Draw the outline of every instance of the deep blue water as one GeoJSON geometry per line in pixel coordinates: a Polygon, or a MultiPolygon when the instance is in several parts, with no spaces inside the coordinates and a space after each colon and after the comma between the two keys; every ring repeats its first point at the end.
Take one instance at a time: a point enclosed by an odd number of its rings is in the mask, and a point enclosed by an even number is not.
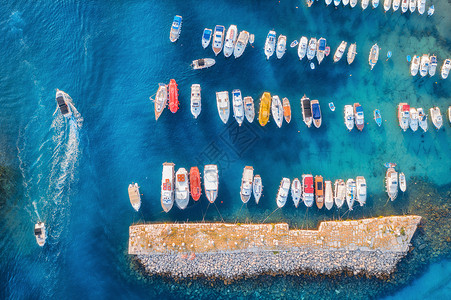
{"type": "MultiPolygon", "coordinates": [[[[0,269],[1,295],[10,298],[116,298],[152,297],[159,294],[170,298],[170,283],[159,280],[142,284],[127,251],[128,226],[134,222],[197,220],[239,222],[284,221],[301,228],[316,226],[317,221],[342,217],[347,211],[320,212],[315,209],[295,208],[290,201],[283,209],[271,214],[276,208],[275,197],[282,176],[300,177],[302,173],[320,174],[329,179],[365,176],[369,187],[368,206],[354,210],[348,217],[375,216],[374,208],[401,215],[404,196],[386,205],[374,199],[383,192],[384,161],[395,161],[407,177],[427,175],[432,182],[439,185],[450,183],[451,131],[447,118],[441,131],[430,130],[426,133],[402,133],[397,125],[396,104],[406,100],[413,106],[427,109],[438,104],[444,114],[450,103],[451,79],[411,77],[406,55],[437,53],[440,67],[444,59],[451,56],[451,5],[445,1],[435,1],[436,13],[433,17],[395,13],[384,14],[381,4],[376,10],[344,7],[334,9],[319,2],[309,9],[300,1],[98,1],[6,1],[0,5],[0,149],[2,162],[18,170],[15,192],[0,209],[0,269]],[[208,206],[205,198],[183,211],[174,208],[168,215],[162,212],[159,199],[161,163],[172,160],[179,167],[217,163],[220,167],[219,197],[215,206],[208,206]],[[214,92],[236,88],[257,100],[264,90],[291,99],[294,120],[280,129],[271,121],[265,128],[247,123],[239,129],[231,117],[227,126],[219,121],[214,92]],[[326,37],[333,53],[341,41],[357,42],[357,58],[350,67],[343,61],[333,65],[330,56],[312,72],[305,60],[299,63],[295,49],[289,48],[283,59],[266,61],[262,50],[266,34],[271,29],[288,36],[288,43],[303,36],[326,37]],[[210,48],[203,50],[200,39],[204,27],[213,28],[215,24],[235,25],[256,35],[254,48],[248,47],[240,60],[226,59],[220,54],[214,67],[199,73],[188,68],[193,59],[214,56],[210,48]],[[168,82],[172,77],[179,83],[181,108],[174,116],[168,110],[155,122],[149,96],[155,93],[159,82],[168,82]],[[238,196],[242,168],[249,164],[263,177],[264,196],[257,207],[253,202],[243,207],[238,196]],[[299,101],[303,94],[321,101],[324,125],[318,130],[306,128],[302,122],[299,101]],[[364,108],[367,119],[364,131],[347,133],[343,121],[343,106],[358,101],[364,108]],[[54,98],[56,87],[68,93],[80,115],[67,121],[57,112],[54,98]],[[202,114],[195,121],[189,111],[190,86],[194,82],[202,85],[202,114]],[[140,183],[143,200],[141,211],[135,214],[128,201],[127,186],[132,181],[140,183]],[[44,248],[36,246],[32,229],[39,216],[46,224],[50,235],[44,248]],[[184,17],[181,39],[175,45],[169,42],[169,28],[175,13],[184,17]],[[378,64],[371,72],[367,61],[370,48],[376,41],[382,49],[378,64]],[[378,129],[370,116],[375,108],[381,109],[384,122],[378,129]],[[337,110],[333,112],[326,108],[329,101],[334,101],[337,110]],[[392,59],[385,61],[385,52],[393,51],[392,59]]],[[[444,284],[440,277],[427,275],[393,297],[401,299],[426,283],[431,288],[444,284]]],[[[449,267],[433,267],[435,272],[449,278],[449,267]]]]}

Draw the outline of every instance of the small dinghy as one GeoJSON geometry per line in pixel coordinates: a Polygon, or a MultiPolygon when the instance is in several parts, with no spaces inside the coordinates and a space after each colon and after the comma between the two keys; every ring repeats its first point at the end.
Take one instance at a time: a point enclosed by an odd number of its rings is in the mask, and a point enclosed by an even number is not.
{"type": "Polygon", "coordinates": [[[374,119],[377,125],[380,127],[382,123],[381,113],[380,113],[379,109],[375,109],[374,112],[374,119]]]}
{"type": "Polygon", "coordinates": [[[325,49],[325,55],[326,57],[329,56],[330,52],[330,48],[328,45],[325,49]]]}
{"type": "Polygon", "coordinates": [[[402,172],[400,173],[399,174],[399,186],[401,191],[404,192],[406,191],[406,180],[405,176],[403,172],[402,172]]]}
{"type": "Polygon", "coordinates": [[[432,7],[429,7],[428,12],[428,16],[432,16],[434,14],[435,10],[434,5],[430,6],[432,7]]]}
{"type": "Polygon", "coordinates": [[[208,58],[204,58],[202,59],[194,60],[191,65],[194,70],[209,68],[215,64],[215,59],[208,58]]]}
{"type": "Polygon", "coordinates": [[[212,29],[206,28],[205,28],[203,32],[202,39],[202,45],[204,49],[208,47],[210,43],[212,36],[212,29]]]}
{"type": "Polygon", "coordinates": [[[299,40],[293,40],[295,41],[291,42],[290,47],[293,48],[297,46],[299,42],[297,41],[299,40]]]}
{"type": "Polygon", "coordinates": [[[315,65],[312,61],[312,63],[310,63],[310,67],[313,71],[315,69],[315,65]]]}
{"type": "Polygon", "coordinates": [[[326,181],[324,182],[325,186],[325,203],[324,203],[327,210],[330,210],[333,206],[334,200],[333,198],[332,183],[331,181],[326,181]]]}
{"type": "Polygon", "coordinates": [[[329,105],[329,107],[331,111],[335,111],[335,107],[333,102],[330,102],[329,105]]]}
{"type": "Polygon", "coordinates": [[[249,43],[252,45],[254,42],[255,37],[254,34],[250,34],[249,39],[249,43]]]}

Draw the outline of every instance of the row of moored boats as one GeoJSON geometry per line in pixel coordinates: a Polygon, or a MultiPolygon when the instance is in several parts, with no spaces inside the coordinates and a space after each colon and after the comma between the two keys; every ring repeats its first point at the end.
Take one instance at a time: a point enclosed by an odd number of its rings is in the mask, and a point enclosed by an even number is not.
{"type": "MultiPolygon", "coordinates": [[[[384,11],[387,12],[391,9],[394,11],[400,9],[401,13],[405,13],[409,10],[412,14],[417,8],[420,15],[425,14],[426,4],[426,0],[384,0],[383,5],[384,11]]],[[[332,1],[337,8],[341,4],[345,6],[349,5],[352,9],[357,5],[358,1],[356,0],[325,0],[326,6],[331,5],[332,1]]],[[[381,1],[379,0],[361,0],[361,8],[364,10],[369,6],[370,2],[373,9],[378,7],[381,1]]],[[[432,15],[435,11],[434,5],[433,4],[428,10],[428,16],[432,15]]],[[[306,0],[307,4],[309,7],[313,4],[314,0],[306,0]]]]}
{"type": "MultiPolygon", "coordinates": [[[[410,127],[410,129],[415,132],[420,127],[425,133],[428,129],[428,120],[427,115],[422,108],[416,108],[412,107],[407,103],[398,103],[398,117],[399,125],[403,131],[407,131],[410,127]]],[[[443,125],[443,118],[439,107],[436,106],[429,109],[431,120],[436,129],[440,129],[443,125]]],[[[451,124],[451,105],[448,108],[448,117],[451,124]]]]}
{"type": "MultiPolygon", "coordinates": [[[[437,59],[436,55],[429,56],[428,54],[424,54],[420,57],[419,55],[414,55],[411,61],[410,71],[412,76],[421,75],[419,76],[424,77],[429,74],[431,77],[435,75],[437,66],[437,59]]],[[[445,59],[442,65],[441,70],[441,76],[444,80],[448,77],[451,66],[451,59],[445,59]]]]}

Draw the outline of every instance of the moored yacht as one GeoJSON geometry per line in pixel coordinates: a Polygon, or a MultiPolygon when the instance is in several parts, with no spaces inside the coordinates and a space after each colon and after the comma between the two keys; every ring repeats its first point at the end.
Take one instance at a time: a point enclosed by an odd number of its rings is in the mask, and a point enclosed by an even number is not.
{"type": "Polygon", "coordinates": [[[225,31],[225,27],[221,25],[216,25],[215,28],[213,37],[212,48],[216,56],[222,51],[224,39],[225,31]]]}
{"type": "Polygon", "coordinates": [[[350,105],[345,105],[344,110],[344,118],[346,127],[348,131],[351,131],[354,127],[354,116],[353,107],[350,105]]]}
{"type": "Polygon", "coordinates": [[[362,9],[364,10],[368,7],[369,1],[370,0],[362,0],[361,5],[362,9]]]}
{"type": "Polygon", "coordinates": [[[296,178],[292,181],[291,188],[291,194],[295,207],[297,208],[299,204],[302,193],[302,190],[301,183],[298,178],[296,178]]]}
{"type": "Polygon", "coordinates": [[[312,60],[315,56],[317,45],[317,39],[315,38],[311,38],[308,45],[307,54],[307,58],[308,60],[312,60]]]}
{"type": "Polygon", "coordinates": [[[352,211],[353,209],[353,205],[356,198],[356,183],[354,179],[348,179],[346,183],[346,200],[349,210],[352,211]]]}
{"type": "Polygon", "coordinates": [[[304,93],[304,95],[301,100],[301,104],[303,119],[304,123],[309,127],[311,127],[312,121],[313,121],[311,107],[311,101],[304,93]]]}
{"type": "Polygon", "coordinates": [[[265,55],[267,60],[272,56],[275,50],[276,36],[276,32],[271,30],[268,34],[266,40],[264,49],[265,55]]]}
{"type": "Polygon", "coordinates": [[[314,199],[314,183],[313,176],[310,174],[303,174],[302,177],[302,199],[306,207],[310,207],[313,205],[314,199]]]}
{"type": "Polygon", "coordinates": [[[400,6],[401,0],[393,0],[393,4],[392,5],[393,11],[397,11],[398,10],[400,6]]]}
{"type": "Polygon", "coordinates": [[[416,1],[418,0],[410,0],[409,3],[409,9],[412,14],[415,10],[416,8],[416,1]]]}
{"type": "Polygon", "coordinates": [[[61,113],[63,116],[68,118],[68,117],[72,116],[72,112],[70,106],[68,105],[69,101],[68,99],[69,97],[66,93],[58,89],[57,88],[56,95],[56,101],[61,113]]]}
{"type": "Polygon", "coordinates": [[[412,76],[416,76],[418,73],[419,68],[420,64],[420,56],[416,55],[414,55],[413,59],[412,57],[411,65],[410,70],[411,68],[411,74],[412,76]]]}
{"type": "Polygon", "coordinates": [[[321,126],[322,122],[322,118],[320,106],[318,100],[312,100],[311,103],[311,108],[313,120],[313,123],[316,128],[318,128],[321,126]]]}
{"type": "Polygon", "coordinates": [[[398,192],[398,174],[393,167],[391,167],[387,170],[385,179],[386,191],[391,201],[393,201],[396,199],[398,192]]]}
{"type": "Polygon", "coordinates": [[[428,130],[427,115],[424,113],[423,108],[417,108],[419,124],[419,126],[425,133],[428,130]]]}
{"type": "Polygon", "coordinates": [[[301,61],[305,56],[307,52],[308,41],[307,37],[303,36],[302,36],[299,43],[298,48],[298,56],[301,61]]]}
{"type": "Polygon", "coordinates": [[[406,180],[405,176],[403,172],[402,172],[400,173],[399,174],[399,187],[402,192],[405,192],[406,190],[406,180]]]}
{"type": "Polygon", "coordinates": [[[265,126],[269,120],[271,105],[271,96],[269,92],[264,92],[261,97],[260,100],[259,115],[258,120],[261,126],[265,126]]]}
{"type": "Polygon", "coordinates": [[[246,31],[241,31],[238,37],[233,53],[235,58],[236,58],[240,57],[243,53],[246,47],[249,40],[249,33],[246,31]]]}
{"type": "Polygon", "coordinates": [[[436,72],[437,63],[437,59],[436,55],[433,55],[430,57],[429,70],[428,69],[429,76],[434,76],[436,72]]]}
{"type": "Polygon", "coordinates": [[[169,212],[173,206],[174,202],[174,163],[169,163],[165,162],[164,164],[163,162],[162,180],[161,185],[161,203],[162,207],[165,212],[169,212]]]}
{"type": "Polygon", "coordinates": [[[218,177],[218,169],[217,165],[212,164],[210,165],[205,165],[204,170],[204,188],[206,196],[210,203],[214,203],[217,197],[218,193],[219,178],[218,177]]]}
{"type": "Polygon", "coordinates": [[[364,115],[362,106],[358,103],[354,103],[353,108],[354,108],[355,124],[358,130],[361,131],[363,130],[364,126],[364,115]]]}
{"type": "Polygon", "coordinates": [[[43,222],[39,221],[35,224],[34,229],[34,234],[37,242],[40,247],[44,246],[47,237],[46,232],[45,225],[43,222]]]}
{"type": "Polygon", "coordinates": [[[199,116],[199,115],[201,111],[201,88],[199,84],[192,84],[191,89],[191,112],[195,119],[196,118],[199,116]]]}
{"type": "Polygon", "coordinates": [[[369,64],[372,70],[376,64],[378,60],[379,54],[379,47],[376,42],[376,44],[373,45],[370,51],[369,58],[369,64]]]}
{"type": "Polygon", "coordinates": [[[326,42],[327,42],[325,38],[321,37],[318,42],[318,46],[316,56],[317,56],[318,64],[322,64],[321,63],[325,56],[326,42]]]}
{"type": "Polygon", "coordinates": [[[337,208],[341,208],[343,205],[346,198],[346,185],[344,181],[345,180],[339,179],[335,181],[334,186],[334,193],[335,195],[334,200],[337,207],[337,208]]]}
{"type": "Polygon", "coordinates": [[[334,5],[337,6],[341,3],[341,0],[334,0],[334,5]]]}
{"type": "Polygon", "coordinates": [[[443,119],[440,110],[440,108],[436,106],[437,107],[430,108],[430,114],[432,121],[433,125],[439,130],[442,127],[443,123],[443,119]]]}
{"type": "Polygon", "coordinates": [[[223,91],[221,92],[216,92],[216,97],[218,112],[221,119],[224,124],[226,124],[229,118],[230,110],[229,96],[228,91],[223,91]]]}
{"type": "Polygon", "coordinates": [[[355,58],[356,53],[357,55],[356,48],[356,43],[354,43],[349,46],[347,56],[347,60],[348,64],[352,64],[355,58]]]}
{"type": "MultiPolygon", "coordinates": [[[[160,83],[155,98],[154,102],[155,120],[157,121],[160,116],[165,108],[167,104],[168,100],[168,92],[167,85],[163,83],[160,83]]],[[[149,98],[153,100],[151,97],[149,98]]]]}
{"type": "Polygon", "coordinates": [[[288,195],[290,188],[290,179],[288,178],[283,178],[280,184],[276,199],[277,205],[280,208],[282,208],[286,203],[288,195]]]}
{"type": "Polygon", "coordinates": [[[182,210],[186,208],[189,202],[189,186],[188,173],[186,169],[185,168],[181,168],[177,170],[176,175],[175,196],[175,202],[178,207],[182,210]]]}
{"type": "Polygon", "coordinates": [[[334,55],[334,59],[333,57],[334,63],[339,61],[342,57],[345,51],[347,44],[348,43],[344,41],[343,40],[337,49],[334,55]]]}
{"type": "Polygon", "coordinates": [[[135,211],[139,211],[141,204],[141,196],[139,191],[139,187],[137,183],[133,183],[128,185],[128,191],[130,202],[135,211]]]}
{"type": "Polygon", "coordinates": [[[327,210],[330,210],[333,206],[334,201],[333,196],[332,185],[331,181],[326,181],[324,182],[325,188],[325,196],[324,203],[327,210]]]}
{"type": "Polygon", "coordinates": [[[271,106],[271,112],[273,117],[276,124],[279,128],[282,126],[283,118],[283,108],[280,99],[277,95],[273,95],[272,97],[271,106]]]}
{"type": "Polygon", "coordinates": [[[349,4],[350,0],[342,0],[343,6],[347,6],[349,4]]]}
{"type": "Polygon", "coordinates": [[[392,2],[392,0],[384,0],[384,9],[386,13],[388,10],[390,10],[392,2]]]}
{"type": "Polygon", "coordinates": [[[276,51],[276,55],[278,59],[282,58],[286,51],[286,46],[287,40],[286,36],[282,35],[280,35],[278,39],[276,51]]]}
{"type": "Polygon", "coordinates": [[[200,174],[199,170],[197,166],[193,167],[192,166],[189,173],[189,177],[190,189],[191,195],[194,201],[198,201],[200,199],[201,193],[201,183],[200,174]]]}
{"type": "Polygon", "coordinates": [[[417,111],[414,107],[411,107],[410,110],[410,120],[409,124],[412,131],[417,131],[419,124],[419,115],[417,111]]]}
{"type": "Polygon", "coordinates": [[[169,108],[172,113],[176,113],[178,111],[179,107],[178,93],[178,89],[176,81],[173,79],[171,79],[169,85],[169,108]]]}
{"type": "Polygon", "coordinates": [[[240,196],[243,203],[247,203],[251,197],[252,196],[253,186],[253,176],[254,178],[253,171],[253,167],[251,166],[246,166],[243,171],[241,185],[240,192],[240,196]]]}
{"type": "Polygon", "coordinates": [[[253,98],[249,96],[248,96],[244,98],[244,106],[245,116],[248,122],[251,123],[252,123],[255,117],[255,113],[254,102],[253,98]]]}
{"type": "Polygon", "coordinates": [[[325,0],[326,6],[330,5],[332,2],[332,0],[325,0]]]}
{"type": "Polygon", "coordinates": [[[285,97],[282,101],[283,109],[283,113],[285,121],[289,124],[291,121],[291,108],[289,100],[285,97]]]}
{"type": "Polygon", "coordinates": [[[451,59],[446,59],[443,64],[441,68],[441,76],[444,80],[445,79],[448,77],[450,69],[451,69],[451,59]]]}
{"type": "Polygon", "coordinates": [[[357,0],[350,0],[350,4],[351,8],[354,8],[356,6],[357,2],[357,0]]]}
{"type": "Polygon", "coordinates": [[[176,15],[173,20],[173,21],[170,32],[170,37],[169,37],[171,42],[176,42],[178,39],[180,35],[182,26],[182,17],[178,15],[176,15]]]}
{"type": "Polygon", "coordinates": [[[323,207],[324,203],[324,186],[323,177],[320,175],[316,175],[315,178],[315,201],[318,208],[319,209],[321,209],[323,207]]]}
{"type": "Polygon", "coordinates": [[[230,25],[229,29],[227,31],[226,38],[223,51],[225,57],[227,57],[231,56],[234,50],[237,37],[238,33],[237,34],[237,29],[236,25],[230,25]]]}
{"type": "Polygon", "coordinates": [[[425,10],[425,6],[426,0],[418,0],[418,4],[417,2],[418,7],[418,11],[420,15],[424,14],[425,10]]]}
{"type": "Polygon", "coordinates": [[[410,106],[406,103],[400,103],[398,106],[398,116],[399,124],[402,130],[405,131],[409,128],[410,116],[410,106]]]}
{"type": "Polygon", "coordinates": [[[233,107],[234,117],[240,126],[241,126],[244,120],[244,108],[243,101],[241,93],[242,92],[238,89],[236,89],[232,91],[233,99],[233,107]]]}
{"type": "Polygon", "coordinates": [[[205,28],[203,32],[202,39],[202,45],[204,49],[207,48],[210,43],[212,36],[212,29],[206,28],[205,28]]]}
{"type": "Polygon", "coordinates": [[[262,194],[263,185],[262,184],[262,180],[260,175],[255,175],[253,181],[253,194],[257,205],[258,203],[260,198],[262,194]]]}
{"type": "Polygon", "coordinates": [[[425,54],[424,53],[421,59],[420,68],[420,74],[422,78],[428,74],[429,64],[429,55],[425,54]]]}
{"type": "Polygon", "coordinates": [[[402,13],[408,12],[407,11],[409,7],[409,0],[402,0],[401,7],[401,9],[402,13]]]}
{"type": "Polygon", "coordinates": [[[356,199],[359,203],[361,207],[362,206],[365,205],[367,196],[367,190],[366,181],[364,177],[362,176],[357,176],[356,179],[356,183],[357,195],[356,199]]]}

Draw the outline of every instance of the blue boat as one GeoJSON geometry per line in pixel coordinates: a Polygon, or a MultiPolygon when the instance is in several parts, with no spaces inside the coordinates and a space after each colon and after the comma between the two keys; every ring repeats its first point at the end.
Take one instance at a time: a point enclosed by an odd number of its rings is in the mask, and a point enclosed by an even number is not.
{"type": "Polygon", "coordinates": [[[387,168],[393,168],[397,166],[397,164],[395,163],[390,163],[388,162],[383,165],[387,168]]]}
{"type": "Polygon", "coordinates": [[[380,113],[379,109],[375,109],[374,112],[374,119],[378,126],[380,127],[382,123],[381,113],[380,113]]]}
{"type": "Polygon", "coordinates": [[[318,100],[312,100],[311,103],[311,107],[313,119],[314,126],[317,128],[318,128],[321,126],[322,120],[321,112],[319,102],[318,100]]]}
{"type": "Polygon", "coordinates": [[[176,15],[173,20],[170,33],[170,41],[173,42],[177,41],[179,37],[181,32],[182,22],[182,17],[178,15],[176,15]]]}
{"type": "Polygon", "coordinates": [[[205,28],[203,32],[202,39],[202,45],[204,49],[207,48],[210,43],[212,35],[212,29],[206,28],[205,28]]]}
{"type": "Polygon", "coordinates": [[[333,102],[330,102],[329,105],[329,107],[331,111],[335,111],[335,107],[333,102]]]}

